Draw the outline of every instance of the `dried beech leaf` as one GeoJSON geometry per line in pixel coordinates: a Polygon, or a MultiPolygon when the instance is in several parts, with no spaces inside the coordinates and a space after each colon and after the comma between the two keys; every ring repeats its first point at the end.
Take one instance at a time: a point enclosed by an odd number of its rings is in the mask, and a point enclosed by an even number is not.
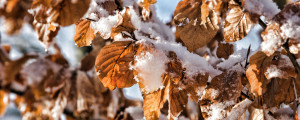
{"type": "Polygon", "coordinates": [[[163,106],[163,104],[166,100],[165,89],[163,89],[165,88],[161,89],[150,94],[147,94],[143,95],[143,100],[144,100],[143,104],[144,104],[143,108],[144,112],[144,117],[145,115],[146,120],[158,120],[160,114],[160,110],[163,106]]]}
{"type": "Polygon", "coordinates": [[[50,45],[53,41],[54,38],[57,34],[60,28],[61,27],[55,26],[58,27],[54,29],[57,31],[53,31],[48,29],[51,25],[52,24],[45,24],[39,23],[36,21],[34,21],[33,24],[35,31],[37,31],[39,39],[45,46],[46,51],[47,53],[47,50],[50,45]]]}
{"type": "Polygon", "coordinates": [[[223,119],[227,117],[231,109],[236,103],[239,96],[243,88],[241,81],[241,79],[242,73],[238,72],[234,70],[229,70],[224,72],[224,73],[213,78],[211,82],[207,87],[204,92],[200,100],[200,105],[202,112],[203,117],[206,119],[223,119]],[[218,110],[216,111],[212,108],[217,108],[218,110]]]}
{"type": "Polygon", "coordinates": [[[132,35],[134,30],[135,30],[135,28],[132,23],[131,20],[130,12],[130,8],[127,7],[125,12],[124,15],[119,15],[118,25],[115,27],[111,29],[111,37],[113,38],[117,35],[123,32],[126,32],[130,34],[131,35],[132,35]]]}
{"type": "Polygon", "coordinates": [[[29,59],[35,58],[38,56],[34,55],[26,55],[21,58],[11,62],[5,65],[4,74],[5,74],[4,79],[4,84],[8,84],[15,80],[16,80],[16,76],[22,69],[24,65],[29,59]]]}
{"type": "Polygon", "coordinates": [[[92,53],[90,53],[86,55],[81,61],[81,65],[80,70],[85,71],[91,70],[95,65],[95,63],[96,55],[92,53]]]}
{"type": "Polygon", "coordinates": [[[92,41],[95,37],[96,34],[95,34],[93,29],[91,28],[90,23],[92,21],[88,20],[81,20],[76,23],[76,33],[74,37],[74,40],[78,47],[89,46],[92,42],[92,41]]]}
{"type": "Polygon", "coordinates": [[[133,71],[129,69],[131,63],[134,59],[135,51],[135,45],[133,41],[117,41],[113,43],[102,48],[96,59],[95,66],[96,71],[100,80],[105,87],[107,87],[112,90],[116,87],[120,88],[129,87],[135,84],[136,82],[133,78],[133,71]]]}
{"type": "Polygon", "coordinates": [[[282,103],[288,104],[294,101],[295,99],[295,93],[294,88],[293,79],[285,79],[275,78],[268,84],[266,89],[267,89],[266,93],[263,94],[263,102],[265,106],[269,108],[273,107],[277,107],[278,106],[282,103]]]}
{"type": "Polygon", "coordinates": [[[76,89],[77,97],[76,112],[80,113],[86,111],[88,111],[91,106],[93,105],[95,100],[96,100],[95,96],[96,92],[95,89],[92,89],[94,86],[92,82],[91,82],[86,74],[87,73],[81,72],[83,71],[78,71],[77,74],[76,85],[77,91],[76,89]]]}
{"type": "Polygon", "coordinates": [[[246,72],[246,75],[250,84],[251,88],[251,92],[255,94],[256,95],[260,96],[267,91],[267,86],[270,82],[271,80],[269,79],[277,77],[288,79],[290,77],[296,77],[297,74],[296,74],[294,69],[290,62],[286,57],[286,55],[284,59],[280,54],[281,53],[276,53],[270,56],[268,56],[264,53],[262,51],[258,51],[257,53],[251,56],[250,61],[250,65],[246,72]],[[273,74],[272,76],[272,72],[276,72],[277,70],[279,73],[275,75],[273,74]]]}
{"type": "Polygon", "coordinates": [[[206,18],[206,22],[201,24],[201,15],[198,13],[201,13],[200,7],[201,3],[201,0],[195,0],[197,1],[189,0],[185,0],[179,2],[174,13],[174,21],[176,25],[176,33],[178,36],[183,42],[186,47],[187,45],[187,47],[189,51],[193,51],[204,46],[210,41],[213,39],[219,29],[219,19],[217,15],[213,12],[208,13],[210,14],[206,18]]]}
{"type": "Polygon", "coordinates": [[[3,90],[0,90],[0,117],[1,117],[5,114],[6,110],[9,105],[9,93],[3,90]]]}
{"type": "Polygon", "coordinates": [[[238,41],[242,39],[247,35],[251,28],[255,23],[256,22],[252,20],[250,15],[245,10],[244,12],[240,6],[232,6],[230,10],[229,10],[225,20],[224,27],[224,38],[226,42],[233,42],[238,41]]]}
{"type": "Polygon", "coordinates": [[[226,7],[223,5],[226,4],[227,1],[219,0],[202,0],[201,11],[201,17],[202,23],[206,23],[206,20],[209,15],[210,12],[212,11],[216,13],[217,15],[221,14],[221,13],[226,11],[226,9],[222,7],[226,7]]]}
{"type": "Polygon", "coordinates": [[[223,44],[225,43],[220,43],[218,46],[216,54],[217,54],[217,57],[222,58],[228,59],[228,58],[232,53],[233,55],[234,50],[234,46],[231,44],[227,43],[223,44]]]}
{"type": "Polygon", "coordinates": [[[45,2],[44,0],[38,0],[33,2],[32,6],[34,10],[33,14],[36,20],[41,23],[45,23],[45,21],[48,23],[54,22],[52,23],[57,23],[62,26],[67,26],[72,24],[79,20],[85,13],[88,10],[89,6],[91,0],[79,0],[75,2],[72,2],[72,0],[66,0],[52,1],[50,4],[45,2]]]}

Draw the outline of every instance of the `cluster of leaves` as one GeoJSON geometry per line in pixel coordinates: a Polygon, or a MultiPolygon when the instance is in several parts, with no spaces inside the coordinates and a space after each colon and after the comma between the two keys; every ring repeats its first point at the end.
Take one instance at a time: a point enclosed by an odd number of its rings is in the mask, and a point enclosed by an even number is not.
{"type": "Polygon", "coordinates": [[[11,60],[8,56],[10,46],[4,45],[0,47],[1,54],[0,65],[1,69],[0,73],[1,87],[0,93],[1,97],[1,109],[0,111],[1,117],[5,112],[10,102],[9,95],[10,91],[17,95],[16,99],[13,101],[21,112],[22,118],[27,120],[40,119],[46,120],[59,119],[63,113],[67,115],[67,119],[130,119],[130,114],[125,112],[125,108],[132,106],[141,106],[140,102],[127,99],[123,94],[123,90],[119,89],[113,92],[103,86],[98,79],[96,74],[92,68],[93,64],[94,63],[86,60],[93,59],[90,55],[95,53],[93,51],[82,60],[82,64],[87,65],[74,69],[69,67],[69,64],[62,54],[57,46],[55,46],[56,50],[56,54],[51,54],[44,56],[43,55],[31,54],[26,55],[16,60],[11,60]]]}
{"type": "MultiPolygon", "coordinates": [[[[101,49],[95,49],[81,62],[81,68],[74,70],[70,70],[66,61],[57,49],[56,54],[42,57],[35,55],[26,55],[15,61],[10,60],[5,54],[5,50],[2,50],[0,72],[1,85],[4,90],[0,92],[5,97],[1,97],[4,105],[8,90],[16,84],[23,87],[24,95],[16,98],[16,103],[19,107],[24,118],[36,117],[58,119],[57,115],[70,108],[76,117],[87,117],[100,111],[106,118],[129,119],[127,114],[120,117],[120,111],[131,105],[137,105],[137,103],[128,100],[120,93],[119,98],[111,97],[115,93],[108,90],[130,87],[138,83],[143,96],[143,105],[144,115],[147,120],[158,119],[162,110],[167,109],[168,119],[175,119],[180,116],[180,112],[187,111],[188,98],[199,103],[201,110],[198,115],[206,119],[245,119],[247,110],[250,114],[250,119],[256,119],[262,116],[267,119],[279,119],[283,117],[297,119],[296,108],[299,103],[300,83],[300,69],[295,56],[291,53],[298,54],[300,37],[286,33],[282,28],[287,26],[287,21],[291,21],[289,16],[300,16],[300,2],[294,2],[286,5],[283,10],[272,18],[267,20],[267,26],[261,35],[263,39],[262,49],[250,54],[250,49],[237,51],[234,42],[245,38],[253,26],[259,22],[265,25],[259,18],[265,15],[244,8],[250,3],[258,0],[183,0],[179,2],[174,12],[172,20],[169,25],[176,28],[176,33],[172,32],[170,28],[159,21],[152,6],[157,1],[153,0],[146,0],[138,2],[131,0],[40,0],[29,1],[32,7],[22,7],[24,1],[18,0],[7,1],[4,7],[0,9],[0,13],[5,17],[5,21],[16,20],[24,21],[27,15],[31,20],[29,21],[38,33],[40,41],[44,43],[47,49],[53,43],[53,39],[61,26],[76,24],[76,33],[74,40],[78,47],[87,46],[97,44],[96,39],[100,38],[112,40],[111,44],[106,45],[101,49]],[[293,113],[281,113],[281,103],[289,105],[293,113]],[[13,11],[18,11],[22,8],[25,15],[17,17],[13,11]],[[98,80],[94,77],[96,74],[103,85],[95,84],[98,80]],[[263,47],[269,43],[273,43],[269,50],[263,47]],[[118,99],[118,103],[108,102],[112,99],[118,99]],[[25,11],[30,8],[30,15],[25,11]],[[35,59],[28,63],[28,59],[35,59]],[[95,72],[91,69],[95,65],[95,72]],[[69,108],[69,104],[74,107],[69,108]],[[284,50],[279,49],[283,46],[284,50]]],[[[17,24],[12,24],[13,30],[9,29],[8,33],[15,33],[21,26],[17,24]]],[[[299,20],[295,22],[291,24],[299,24],[299,20]]]]}

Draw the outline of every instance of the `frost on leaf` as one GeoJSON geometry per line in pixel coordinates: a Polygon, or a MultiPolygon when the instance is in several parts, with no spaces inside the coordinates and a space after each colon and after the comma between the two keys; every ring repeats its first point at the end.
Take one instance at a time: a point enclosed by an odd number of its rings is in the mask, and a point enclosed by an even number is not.
{"type": "Polygon", "coordinates": [[[224,25],[224,38],[226,42],[233,42],[238,41],[242,39],[247,35],[251,28],[255,23],[255,21],[253,17],[251,17],[249,13],[245,11],[243,11],[241,7],[236,3],[231,3],[229,7],[230,9],[227,14],[224,25]]]}
{"type": "Polygon", "coordinates": [[[227,117],[232,108],[237,102],[239,96],[243,88],[241,81],[241,75],[243,74],[234,70],[229,70],[213,78],[210,84],[205,89],[203,94],[200,99],[200,105],[203,117],[206,119],[210,119],[212,120],[219,119],[223,119],[227,117]]]}
{"type": "Polygon", "coordinates": [[[9,93],[7,91],[1,90],[0,91],[0,117],[1,117],[5,114],[6,110],[9,105],[9,93]]]}
{"type": "Polygon", "coordinates": [[[93,28],[91,28],[90,23],[92,21],[88,20],[87,20],[83,19],[85,20],[81,20],[77,22],[76,23],[76,33],[74,37],[74,40],[78,47],[89,46],[92,42],[92,41],[95,37],[96,33],[95,35],[93,28]]]}
{"type": "Polygon", "coordinates": [[[226,43],[219,43],[218,45],[217,52],[216,53],[219,58],[223,58],[228,59],[230,55],[234,53],[234,46],[232,44],[226,43]]]}
{"type": "Polygon", "coordinates": [[[113,43],[102,48],[96,59],[95,66],[96,71],[99,78],[102,83],[105,87],[107,87],[112,90],[116,88],[116,87],[120,88],[129,87],[135,84],[136,82],[133,78],[133,71],[129,69],[131,63],[134,59],[135,52],[136,46],[134,42],[132,41],[115,41],[113,43]]]}
{"type": "Polygon", "coordinates": [[[210,41],[213,39],[219,29],[219,17],[213,12],[209,12],[209,14],[207,18],[206,16],[206,21],[205,23],[201,23],[201,12],[201,0],[184,0],[179,2],[175,10],[174,15],[173,21],[175,22],[176,26],[176,34],[178,35],[179,39],[181,39],[186,47],[187,47],[189,51],[193,51],[204,46],[210,41]]]}
{"type": "Polygon", "coordinates": [[[264,53],[260,51],[257,52],[257,53],[251,56],[250,61],[250,65],[246,72],[246,75],[250,84],[251,88],[251,92],[255,94],[256,96],[260,96],[264,94],[268,89],[267,90],[267,85],[271,82],[271,78],[275,78],[288,79],[291,77],[296,77],[296,74],[294,69],[289,60],[286,56],[276,53],[270,56],[268,56],[264,53]]]}

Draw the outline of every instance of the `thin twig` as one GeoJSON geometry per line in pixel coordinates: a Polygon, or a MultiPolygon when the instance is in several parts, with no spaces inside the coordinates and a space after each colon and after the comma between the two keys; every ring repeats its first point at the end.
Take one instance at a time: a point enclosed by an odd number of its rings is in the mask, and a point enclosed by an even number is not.
{"type": "Polygon", "coordinates": [[[284,43],[282,47],[286,50],[287,54],[293,65],[295,69],[298,74],[297,80],[299,80],[300,76],[299,77],[300,73],[300,68],[298,63],[296,59],[296,56],[289,51],[289,44],[288,46],[289,39],[287,39],[285,43],[284,43]]]}

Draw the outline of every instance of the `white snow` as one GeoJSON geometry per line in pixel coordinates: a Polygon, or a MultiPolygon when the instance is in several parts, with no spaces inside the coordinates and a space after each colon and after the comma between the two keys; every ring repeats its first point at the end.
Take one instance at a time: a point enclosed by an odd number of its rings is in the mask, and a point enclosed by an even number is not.
{"type": "Polygon", "coordinates": [[[272,65],[268,67],[265,73],[264,73],[267,79],[276,78],[276,77],[279,78],[283,78],[292,77],[287,75],[290,74],[285,71],[280,70],[283,68],[294,68],[288,57],[284,55],[281,55],[280,58],[279,63],[281,64],[276,65],[272,65]]]}
{"type": "Polygon", "coordinates": [[[144,52],[140,55],[135,56],[135,60],[136,62],[132,68],[138,71],[138,82],[142,83],[146,86],[145,87],[143,91],[147,92],[146,93],[150,92],[155,91],[163,86],[162,80],[162,76],[165,71],[167,67],[166,64],[168,61],[168,59],[166,55],[162,51],[156,50],[152,50],[154,51],[148,52],[149,51],[144,52]]]}
{"type": "Polygon", "coordinates": [[[285,38],[292,38],[298,40],[300,39],[300,33],[299,35],[300,29],[300,17],[296,14],[292,12],[287,12],[284,14],[284,18],[286,19],[281,26],[280,29],[282,32],[282,36],[285,38]]]}
{"type": "Polygon", "coordinates": [[[5,4],[6,6],[7,1],[8,0],[0,0],[0,9],[4,8],[5,4]]]}
{"type": "Polygon", "coordinates": [[[117,27],[118,21],[118,14],[117,14],[113,16],[103,17],[101,17],[99,21],[95,22],[91,22],[91,26],[95,31],[95,33],[99,32],[101,36],[105,39],[108,39],[110,36],[111,32],[111,28],[115,27],[116,25],[117,27]]]}
{"type": "MultiPolygon", "coordinates": [[[[261,47],[262,51],[263,51],[269,56],[271,55],[284,44],[285,40],[281,37],[280,31],[272,29],[269,29],[265,35],[262,35],[263,40],[265,40],[261,43],[261,47]]],[[[271,25],[278,25],[278,23],[272,21],[271,25]]]]}
{"type": "Polygon", "coordinates": [[[245,49],[240,49],[242,50],[235,51],[232,55],[231,54],[227,60],[225,60],[217,65],[218,68],[225,69],[223,70],[229,69],[235,65],[235,64],[240,63],[244,64],[244,62],[242,62],[246,59],[247,55],[247,51],[249,50],[245,49]]]}
{"type": "Polygon", "coordinates": [[[252,101],[246,98],[246,99],[242,101],[234,106],[226,119],[226,120],[230,120],[239,119],[240,116],[242,116],[242,114],[246,112],[247,108],[252,104],[252,101]]]}
{"type": "Polygon", "coordinates": [[[217,120],[224,119],[224,116],[225,118],[227,114],[227,110],[224,109],[235,104],[235,102],[233,101],[225,101],[223,102],[211,104],[210,106],[205,107],[201,107],[201,111],[204,112],[205,112],[210,116],[206,119],[209,120],[217,120]]]}
{"type": "Polygon", "coordinates": [[[245,0],[244,3],[244,8],[250,12],[253,13],[260,15],[262,15],[266,17],[268,19],[272,19],[276,14],[280,12],[280,10],[276,4],[277,3],[275,3],[271,0],[245,0]]]}
{"type": "Polygon", "coordinates": [[[88,18],[93,20],[97,20],[96,21],[100,19],[100,17],[107,17],[109,15],[108,11],[107,11],[103,8],[102,7],[100,4],[105,1],[103,0],[91,0],[91,2],[89,6],[89,9],[88,10],[82,18],[85,19],[83,18],[88,18]]]}

